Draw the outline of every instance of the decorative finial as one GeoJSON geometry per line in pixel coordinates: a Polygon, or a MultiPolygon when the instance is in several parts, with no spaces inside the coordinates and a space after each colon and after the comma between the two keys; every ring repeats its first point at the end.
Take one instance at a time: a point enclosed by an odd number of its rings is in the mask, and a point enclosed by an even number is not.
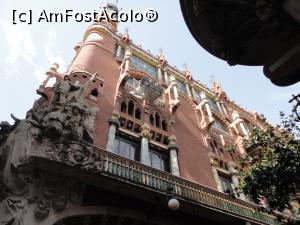
{"type": "Polygon", "coordinates": [[[160,54],[159,59],[160,65],[165,65],[167,62],[163,54],[163,50],[161,47],[159,50],[160,54]]]}
{"type": "Polygon", "coordinates": [[[130,39],[129,40],[129,36],[128,32],[129,30],[126,26],[125,31],[126,32],[121,35],[121,41],[125,43],[129,43],[130,39]]]}
{"type": "Polygon", "coordinates": [[[184,69],[184,73],[186,77],[186,78],[189,82],[192,78],[192,75],[190,71],[189,71],[186,63],[184,64],[183,65],[184,69]]]}

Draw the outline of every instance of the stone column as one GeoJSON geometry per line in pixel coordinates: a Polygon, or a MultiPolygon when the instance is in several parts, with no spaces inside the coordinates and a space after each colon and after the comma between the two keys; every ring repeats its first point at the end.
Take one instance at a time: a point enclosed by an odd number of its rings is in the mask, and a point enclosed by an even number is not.
{"type": "Polygon", "coordinates": [[[149,145],[149,141],[152,135],[150,132],[150,128],[148,124],[146,123],[144,123],[141,127],[140,138],[141,136],[141,163],[142,163],[149,166],[151,165],[150,160],[149,145]]]}
{"type": "Polygon", "coordinates": [[[158,80],[161,81],[162,81],[162,71],[160,65],[158,68],[158,80]]]}
{"type": "Polygon", "coordinates": [[[180,176],[179,166],[178,159],[178,147],[176,143],[176,137],[173,135],[172,134],[169,138],[169,141],[168,148],[170,152],[170,166],[171,174],[176,176],[180,176]]]}
{"type": "Polygon", "coordinates": [[[108,136],[106,147],[106,150],[112,152],[114,152],[114,147],[116,131],[119,126],[118,114],[114,114],[113,115],[108,121],[109,125],[108,136]]]}
{"type": "Polygon", "coordinates": [[[242,131],[245,136],[248,136],[249,134],[249,133],[246,128],[243,121],[242,120],[239,124],[242,131]]]}
{"type": "Polygon", "coordinates": [[[192,95],[191,90],[189,86],[189,83],[187,82],[185,82],[185,85],[188,97],[191,98],[192,98],[192,95]]]}
{"type": "Polygon", "coordinates": [[[125,72],[128,71],[128,70],[130,66],[131,56],[132,54],[130,50],[128,49],[126,49],[125,54],[124,60],[125,62],[125,72]]]}
{"type": "Polygon", "coordinates": [[[116,57],[121,57],[121,52],[122,48],[121,45],[118,45],[116,53],[116,57]]]}
{"type": "Polygon", "coordinates": [[[189,85],[191,86],[191,90],[192,96],[193,97],[198,100],[201,100],[196,98],[198,98],[198,97],[195,91],[194,84],[189,85]]]}
{"type": "Polygon", "coordinates": [[[222,184],[221,183],[217,170],[217,165],[218,165],[216,156],[214,155],[216,154],[210,153],[209,156],[212,172],[214,178],[216,182],[218,190],[221,192],[223,192],[222,184]]]}
{"type": "Polygon", "coordinates": [[[170,82],[172,86],[174,95],[174,98],[177,99],[179,98],[177,87],[177,83],[175,78],[172,76],[170,78],[170,82]]]}
{"type": "Polygon", "coordinates": [[[228,168],[230,175],[231,173],[231,178],[234,188],[235,193],[237,196],[238,197],[243,200],[246,200],[246,197],[244,193],[240,190],[239,190],[238,186],[239,188],[239,181],[238,176],[239,178],[238,171],[236,168],[236,166],[234,162],[229,162],[228,164],[228,168]]]}
{"type": "Polygon", "coordinates": [[[216,101],[216,104],[218,109],[220,113],[224,113],[223,112],[221,105],[219,101],[216,101]]]}
{"type": "Polygon", "coordinates": [[[164,79],[166,84],[169,85],[170,83],[169,77],[166,69],[162,70],[164,71],[164,79]]]}
{"type": "Polygon", "coordinates": [[[221,106],[225,115],[228,116],[228,113],[224,105],[225,104],[221,104],[221,106]]]}

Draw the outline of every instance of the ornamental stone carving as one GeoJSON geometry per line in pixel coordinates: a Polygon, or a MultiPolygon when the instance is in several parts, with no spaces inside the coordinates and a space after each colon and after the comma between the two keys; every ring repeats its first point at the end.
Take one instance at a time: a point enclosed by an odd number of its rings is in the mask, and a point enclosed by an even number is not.
{"type": "Polygon", "coordinates": [[[141,138],[151,139],[150,138],[152,137],[152,133],[150,131],[150,126],[146,123],[144,123],[141,127],[140,131],[141,130],[140,134],[139,134],[141,138]]]}

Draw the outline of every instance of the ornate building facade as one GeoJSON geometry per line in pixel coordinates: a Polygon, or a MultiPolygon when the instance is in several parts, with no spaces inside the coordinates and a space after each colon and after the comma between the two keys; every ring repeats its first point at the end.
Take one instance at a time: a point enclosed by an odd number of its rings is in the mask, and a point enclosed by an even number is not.
{"type": "MultiPolygon", "coordinates": [[[[249,135],[253,128],[263,129],[266,124],[257,113],[248,112],[230,100],[218,82],[214,82],[212,90],[195,81],[188,69],[180,71],[169,64],[163,54],[155,56],[135,45],[131,40],[128,33],[120,34],[117,30],[117,23],[102,21],[88,27],[81,42],[75,46],[75,56],[66,73],[60,73],[56,63],[46,73],[47,78],[36,91],[41,96],[28,112],[24,120],[15,119],[14,126],[2,121],[0,133],[1,185],[0,222],[6,225],[46,225],[143,224],[202,224],[276,224],[275,217],[257,210],[258,206],[253,203],[238,189],[240,169],[237,162],[248,152],[243,148],[242,140],[249,135]],[[236,144],[239,150],[232,152],[225,151],[226,146],[236,144]],[[50,77],[56,80],[54,86],[47,86],[50,77]]],[[[107,4],[107,10],[117,10],[113,4],[107,4]]]]}

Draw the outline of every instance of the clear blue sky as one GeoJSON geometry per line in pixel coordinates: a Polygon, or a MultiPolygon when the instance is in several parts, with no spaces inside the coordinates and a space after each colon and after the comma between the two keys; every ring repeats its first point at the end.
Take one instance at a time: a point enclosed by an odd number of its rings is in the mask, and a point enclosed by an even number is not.
{"type": "MultiPolygon", "coordinates": [[[[12,25],[12,10],[32,10],[34,18],[44,9],[48,12],[59,12],[69,9],[80,11],[92,11],[98,9],[102,2],[97,0],[84,1],[80,0],[51,1],[47,0],[40,1],[36,0],[2,0],[0,11],[0,66],[1,70],[0,77],[0,120],[10,120],[9,114],[13,113],[20,118],[24,118],[26,112],[38,97],[35,92],[40,83],[45,77],[45,72],[54,61],[61,64],[60,72],[63,72],[71,60],[74,54],[73,46],[81,40],[85,29],[90,24],[86,23],[36,23],[36,19],[32,25],[12,25]]],[[[290,112],[288,101],[293,93],[298,93],[300,89],[300,83],[287,87],[276,87],[268,79],[263,76],[261,67],[251,67],[237,66],[231,67],[226,63],[212,56],[196,43],[185,24],[181,12],[178,0],[169,1],[153,0],[119,0],[118,6],[126,11],[130,9],[142,11],[148,8],[157,9],[160,18],[154,23],[145,22],[139,23],[121,23],[118,30],[122,32],[128,27],[131,39],[137,44],[141,44],[145,49],[156,55],[161,47],[170,64],[182,69],[185,62],[191,71],[195,80],[199,80],[201,83],[209,85],[213,75],[214,79],[219,81],[231,99],[251,111],[257,111],[264,114],[271,123],[275,123],[279,121],[278,111],[290,112]]]]}

